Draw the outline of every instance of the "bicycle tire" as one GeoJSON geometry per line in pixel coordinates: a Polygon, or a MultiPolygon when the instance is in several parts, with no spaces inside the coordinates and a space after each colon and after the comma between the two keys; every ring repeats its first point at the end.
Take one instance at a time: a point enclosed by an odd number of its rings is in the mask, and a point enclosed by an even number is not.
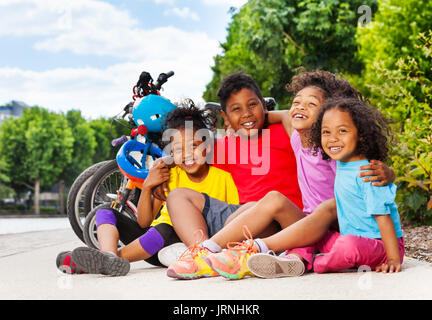
{"type": "Polygon", "coordinates": [[[72,185],[68,194],[67,199],[66,210],[69,221],[74,232],[80,240],[84,242],[83,231],[83,226],[84,224],[80,217],[85,217],[89,211],[85,211],[82,204],[85,193],[85,189],[90,181],[90,180],[93,175],[106,161],[103,161],[92,165],[89,167],[80,174],[75,180],[72,185]]]}
{"type": "Polygon", "coordinates": [[[110,203],[115,199],[110,198],[107,194],[111,193],[116,194],[120,187],[122,182],[125,177],[121,173],[117,165],[116,160],[110,160],[104,164],[96,171],[91,179],[85,192],[83,205],[84,209],[89,212],[95,207],[103,203],[110,203]]]}

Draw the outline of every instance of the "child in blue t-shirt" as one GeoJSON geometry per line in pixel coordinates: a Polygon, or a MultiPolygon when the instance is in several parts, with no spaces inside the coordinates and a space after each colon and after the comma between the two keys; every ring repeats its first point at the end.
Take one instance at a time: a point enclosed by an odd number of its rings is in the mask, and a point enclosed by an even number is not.
{"type": "Polygon", "coordinates": [[[358,176],[359,167],[369,163],[370,159],[386,160],[388,149],[388,138],[389,128],[384,117],[379,111],[356,99],[349,99],[343,98],[328,101],[323,107],[311,132],[311,139],[315,147],[315,153],[322,152],[323,159],[332,159],[337,161],[337,167],[334,191],[337,205],[337,211],[340,233],[330,231],[315,247],[323,254],[315,256],[312,266],[315,272],[320,273],[329,272],[367,265],[378,272],[400,272],[404,253],[404,246],[399,216],[395,202],[396,186],[392,183],[383,187],[374,186],[370,183],[364,183],[358,176]]]}

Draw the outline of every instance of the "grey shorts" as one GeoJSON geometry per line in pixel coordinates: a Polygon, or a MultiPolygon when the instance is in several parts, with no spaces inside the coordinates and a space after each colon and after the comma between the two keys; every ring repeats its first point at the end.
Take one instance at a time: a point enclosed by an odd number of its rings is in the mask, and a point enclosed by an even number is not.
{"type": "Polygon", "coordinates": [[[208,234],[210,238],[225,226],[224,225],[229,216],[235,211],[243,205],[235,205],[227,203],[211,197],[206,194],[207,193],[203,193],[205,200],[205,204],[202,213],[208,227],[208,234]]]}

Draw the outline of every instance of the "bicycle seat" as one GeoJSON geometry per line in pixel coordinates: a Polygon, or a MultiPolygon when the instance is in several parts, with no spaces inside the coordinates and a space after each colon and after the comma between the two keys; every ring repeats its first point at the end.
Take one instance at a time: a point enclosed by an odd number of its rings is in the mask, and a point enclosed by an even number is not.
{"type": "Polygon", "coordinates": [[[120,170],[126,177],[133,181],[142,183],[147,177],[150,168],[147,168],[145,163],[147,155],[150,155],[154,158],[159,158],[165,155],[161,149],[154,144],[149,142],[144,144],[135,140],[130,140],[124,144],[122,146],[118,152],[116,158],[117,163],[120,170]],[[131,152],[137,152],[141,153],[142,157],[142,163],[139,163],[131,154],[131,152]]]}
{"type": "Polygon", "coordinates": [[[178,107],[165,98],[158,95],[150,94],[139,100],[135,103],[132,114],[134,121],[137,126],[142,125],[146,125],[148,132],[161,132],[163,129],[163,123],[165,118],[167,114],[178,107]]]}

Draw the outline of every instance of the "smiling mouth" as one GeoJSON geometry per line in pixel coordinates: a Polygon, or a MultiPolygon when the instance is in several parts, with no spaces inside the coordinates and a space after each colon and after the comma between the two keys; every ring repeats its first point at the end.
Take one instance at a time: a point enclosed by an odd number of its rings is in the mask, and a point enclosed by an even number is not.
{"type": "Polygon", "coordinates": [[[299,113],[293,115],[293,119],[307,119],[308,117],[302,114],[297,114],[299,113]]]}
{"type": "Polygon", "coordinates": [[[249,121],[251,122],[246,122],[241,124],[241,126],[245,127],[246,129],[250,129],[254,127],[256,122],[254,121],[249,121]]]}
{"type": "Polygon", "coordinates": [[[334,146],[332,147],[328,147],[328,149],[331,154],[335,154],[339,152],[344,148],[340,146],[334,146]]]}
{"type": "Polygon", "coordinates": [[[192,167],[195,163],[196,162],[192,159],[188,160],[185,160],[183,164],[188,167],[192,167]]]}

